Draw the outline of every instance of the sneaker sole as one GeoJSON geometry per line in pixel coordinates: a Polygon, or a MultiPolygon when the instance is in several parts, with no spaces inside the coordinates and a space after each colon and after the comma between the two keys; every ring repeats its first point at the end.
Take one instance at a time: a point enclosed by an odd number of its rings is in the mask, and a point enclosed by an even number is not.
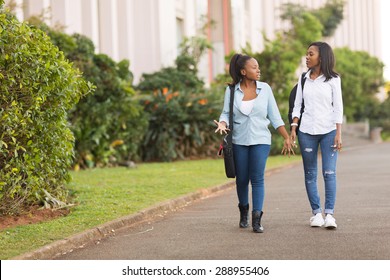
{"type": "Polygon", "coordinates": [[[322,227],[324,225],[309,225],[312,227],[322,227]]]}
{"type": "Polygon", "coordinates": [[[320,223],[322,224],[315,223],[311,223],[310,226],[313,227],[321,227],[325,225],[325,222],[320,223]]]}
{"type": "Polygon", "coordinates": [[[333,230],[337,228],[337,226],[329,225],[331,226],[325,226],[326,229],[333,230]]]}

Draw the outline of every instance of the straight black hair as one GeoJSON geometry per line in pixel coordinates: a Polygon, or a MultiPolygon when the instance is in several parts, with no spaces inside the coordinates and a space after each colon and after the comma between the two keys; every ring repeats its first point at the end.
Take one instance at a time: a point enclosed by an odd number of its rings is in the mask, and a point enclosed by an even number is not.
{"type": "Polygon", "coordinates": [[[229,73],[233,80],[233,82],[229,85],[234,85],[240,82],[240,81],[243,77],[241,73],[241,70],[244,69],[246,62],[252,58],[251,56],[240,54],[235,54],[231,59],[229,67],[229,73]]]}
{"type": "Polygon", "coordinates": [[[335,59],[333,51],[329,44],[325,42],[314,42],[310,44],[308,48],[312,46],[317,46],[319,50],[319,54],[321,65],[321,71],[325,77],[326,77],[325,82],[333,78],[334,77],[338,77],[339,75],[338,73],[334,71],[335,61],[335,59]]]}

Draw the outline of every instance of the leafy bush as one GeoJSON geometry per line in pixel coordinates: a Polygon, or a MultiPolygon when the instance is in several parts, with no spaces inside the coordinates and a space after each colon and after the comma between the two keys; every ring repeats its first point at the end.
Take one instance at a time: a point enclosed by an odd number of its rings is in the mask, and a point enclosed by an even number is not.
{"type": "Polygon", "coordinates": [[[381,127],[383,130],[382,135],[383,133],[386,137],[387,139],[390,134],[390,99],[388,96],[384,101],[380,103],[379,101],[373,103],[371,107],[370,114],[370,127],[381,127]]]}
{"type": "Polygon", "coordinates": [[[145,110],[149,113],[149,127],[142,146],[142,158],[146,161],[158,160],[169,161],[191,157],[201,157],[215,155],[219,146],[220,138],[214,132],[214,126],[212,120],[218,117],[221,111],[222,102],[220,96],[207,93],[193,93],[189,91],[172,92],[165,88],[162,90],[157,90],[151,95],[145,95],[143,102],[145,106],[145,110]]]}
{"type": "MultiPolygon", "coordinates": [[[[344,6],[346,2],[345,0],[328,0],[324,5],[318,8],[314,9],[309,9],[301,4],[291,3],[287,3],[282,6],[283,10],[282,19],[294,21],[302,19],[305,13],[309,13],[319,20],[322,26],[321,34],[323,37],[327,37],[332,36],[343,19],[344,15],[344,6]]],[[[314,38],[311,40],[315,40],[314,38]]]]}
{"type": "Polygon", "coordinates": [[[104,165],[115,164],[132,159],[133,160],[138,160],[139,147],[143,138],[147,125],[147,119],[142,107],[139,103],[131,86],[131,82],[128,61],[124,61],[117,63],[107,56],[102,54],[100,55],[95,55],[93,61],[96,71],[94,76],[88,71],[85,75],[98,86],[94,94],[83,100],[71,111],[70,119],[72,123],[76,139],[76,150],[78,163],[83,166],[104,165]]]}
{"type": "Polygon", "coordinates": [[[379,88],[384,85],[383,74],[383,63],[378,58],[371,56],[366,52],[360,51],[353,51],[347,48],[335,48],[336,64],[337,71],[341,74],[344,108],[344,113],[349,121],[360,121],[371,117],[375,112],[373,111],[378,104],[376,97],[377,92],[379,92],[379,88]]]}
{"type": "Polygon", "coordinates": [[[189,72],[179,70],[177,67],[166,67],[159,71],[154,73],[149,74],[145,73],[142,75],[141,80],[137,88],[138,89],[144,92],[149,92],[157,89],[166,88],[170,88],[174,90],[189,89],[197,89],[201,88],[205,85],[201,80],[197,78],[196,74],[189,72]]]}
{"type": "Polygon", "coordinates": [[[220,115],[224,91],[219,96],[204,90],[204,82],[197,77],[198,72],[197,65],[203,53],[211,46],[204,37],[193,37],[184,39],[181,45],[181,51],[175,62],[175,66],[164,68],[157,72],[143,75],[137,89],[142,90],[142,102],[149,117],[149,126],[144,138],[141,150],[141,158],[146,161],[169,161],[191,157],[200,157],[209,156],[216,153],[219,145],[219,137],[214,134],[214,125],[212,121],[220,115]]]}
{"type": "Polygon", "coordinates": [[[44,24],[40,23],[39,27],[49,35],[53,43],[63,50],[67,58],[73,62],[83,73],[84,78],[93,83],[96,87],[95,93],[86,97],[70,110],[69,118],[76,140],[75,147],[76,157],[75,162],[78,166],[87,167],[112,165],[129,160],[138,160],[139,147],[147,126],[147,119],[142,107],[139,103],[132,85],[133,76],[129,69],[129,60],[123,60],[118,63],[112,60],[109,56],[102,54],[95,54],[95,48],[93,42],[88,38],[80,34],[68,35],[62,32],[51,29],[44,24]]]}
{"type": "Polygon", "coordinates": [[[67,111],[73,107],[79,100],[83,96],[90,92],[92,86],[81,78],[81,74],[66,60],[64,56],[43,32],[24,23],[20,23],[11,15],[2,11],[0,15],[0,150],[0,213],[17,213],[30,204],[45,203],[52,203],[56,206],[66,199],[67,195],[64,185],[69,179],[68,170],[72,162],[74,138],[67,121],[67,111]]]}

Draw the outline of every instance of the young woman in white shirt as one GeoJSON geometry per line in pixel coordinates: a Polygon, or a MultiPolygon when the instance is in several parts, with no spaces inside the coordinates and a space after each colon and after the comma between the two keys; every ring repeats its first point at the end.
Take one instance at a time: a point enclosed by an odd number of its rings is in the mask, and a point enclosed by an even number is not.
{"type": "Polygon", "coordinates": [[[326,42],[314,42],[308,47],[306,55],[306,64],[309,69],[305,76],[305,82],[303,92],[301,85],[301,77],[299,78],[296,98],[292,115],[293,119],[291,134],[291,138],[294,144],[297,136],[298,138],[304,166],[305,184],[308,197],[311,207],[313,215],[310,219],[310,225],[313,227],[319,227],[323,226],[329,229],[333,229],[337,228],[334,212],[335,205],[337,184],[336,179],[336,166],[338,154],[342,147],[341,127],[343,118],[343,106],[341,86],[341,80],[339,74],[334,71],[335,59],[332,49],[326,42]],[[317,183],[317,157],[319,146],[321,150],[322,166],[322,172],[325,185],[325,191],[324,220],[317,183]],[[301,117],[300,111],[302,104],[304,100],[304,110],[301,117]],[[299,118],[301,118],[301,122],[298,132],[297,130],[299,118]]]}

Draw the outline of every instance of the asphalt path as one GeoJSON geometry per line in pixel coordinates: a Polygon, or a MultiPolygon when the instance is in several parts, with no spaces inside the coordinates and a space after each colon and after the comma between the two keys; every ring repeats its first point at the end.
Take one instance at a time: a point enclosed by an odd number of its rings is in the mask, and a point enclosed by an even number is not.
{"type": "MultiPolygon", "coordinates": [[[[261,234],[252,232],[252,228],[242,229],[238,228],[239,214],[235,189],[231,188],[190,204],[175,211],[164,213],[150,220],[142,221],[128,227],[116,230],[114,235],[55,258],[65,260],[237,260],[243,259],[256,260],[364,260],[390,260],[390,143],[365,145],[340,152],[338,163],[338,187],[335,212],[335,216],[338,226],[337,230],[328,230],[324,228],[310,228],[309,223],[311,212],[304,186],[302,163],[300,163],[273,173],[265,178],[266,189],[263,221],[265,232],[261,234]]],[[[319,186],[322,203],[324,203],[324,190],[321,172],[319,172],[319,186]]]]}

